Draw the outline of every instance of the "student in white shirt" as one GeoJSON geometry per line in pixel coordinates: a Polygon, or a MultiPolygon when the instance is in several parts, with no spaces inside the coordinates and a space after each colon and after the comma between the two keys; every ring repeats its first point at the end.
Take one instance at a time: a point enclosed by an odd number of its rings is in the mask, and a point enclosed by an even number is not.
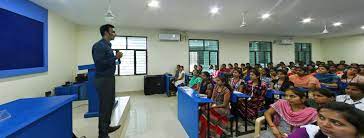
{"type": "Polygon", "coordinates": [[[177,87],[185,82],[185,74],[184,67],[182,66],[180,66],[179,74],[177,79],[176,79],[174,83],[175,87],[177,87]]]}
{"type": "Polygon", "coordinates": [[[336,101],[338,102],[342,102],[353,105],[357,108],[363,111],[364,111],[364,82],[360,82],[362,83],[349,83],[348,87],[346,89],[346,95],[340,95],[336,97],[336,101]]]}

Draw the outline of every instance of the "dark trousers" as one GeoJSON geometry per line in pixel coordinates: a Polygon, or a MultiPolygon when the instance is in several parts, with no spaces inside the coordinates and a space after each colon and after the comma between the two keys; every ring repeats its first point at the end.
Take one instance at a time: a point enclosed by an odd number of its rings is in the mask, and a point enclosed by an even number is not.
{"type": "Polygon", "coordinates": [[[95,86],[98,94],[99,100],[99,126],[98,124],[99,132],[99,138],[108,138],[108,130],[109,124],[110,126],[112,112],[115,101],[115,76],[112,76],[108,77],[95,77],[95,86]]]}

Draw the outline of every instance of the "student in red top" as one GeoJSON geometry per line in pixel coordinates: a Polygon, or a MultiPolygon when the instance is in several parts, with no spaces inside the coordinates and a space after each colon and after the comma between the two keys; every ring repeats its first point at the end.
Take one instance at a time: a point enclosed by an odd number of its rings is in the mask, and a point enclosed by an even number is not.
{"type": "Polygon", "coordinates": [[[222,64],[221,69],[220,67],[220,72],[225,73],[229,73],[230,71],[230,69],[226,68],[226,64],[222,64]]]}
{"type": "Polygon", "coordinates": [[[344,74],[345,66],[344,64],[339,64],[337,67],[336,75],[340,77],[344,74]]]}
{"type": "Polygon", "coordinates": [[[295,87],[299,87],[311,89],[320,88],[320,83],[318,79],[317,79],[313,76],[309,74],[308,73],[306,69],[302,67],[297,67],[295,71],[296,71],[297,74],[289,77],[290,81],[293,82],[295,87]]]}
{"type": "Polygon", "coordinates": [[[232,72],[234,68],[232,64],[230,64],[232,63],[228,64],[229,74],[232,74],[232,72]]]}
{"type": "Polygon", "coordinates": [[[294,66],[290,68],[292,69],[289,71],[288,70],[288,74],[286,75],[291,76],[296,74],[296,67],[294,66]]]}

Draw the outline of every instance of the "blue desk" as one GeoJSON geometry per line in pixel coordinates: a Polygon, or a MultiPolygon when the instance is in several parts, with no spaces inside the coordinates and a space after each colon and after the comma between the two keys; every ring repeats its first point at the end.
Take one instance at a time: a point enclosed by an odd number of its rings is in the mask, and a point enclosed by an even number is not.
{"type": "Polygon", "coordinates": [[[60,96],[37,98],[21,99],[1,105],[0,106],[0,110],[6,110],[10,113],[11,117],[7,119],[0,122],[0,137],[17,138],[72,138],[72,101],[78,97],[75,95],[68,95],[66,96],[60,96]]]}
{"type": "MultiPolygon", "coordinates": [[[[244,100],[245,105],[247,105],[247,101],[250,97],[250,96],[244,93],[238,92],[239,91],[234,91],[231,96],[231,99],[232,113],[235,117],[236,115],[235,120],[236,118],[235,123],[236,123],[235,128],[236,136],[239,136],[240,134],[239,130],[238,129],[238,119],[239,114],[237,110],[238,110],[237,107],[239,105],[237,105],[240,98],[243,98],[244,100]]],[[[245,132],[247,132],[247,117],[245,116],[242,118],[244,119],[245,127],[245,132]]],[[[247,115],[247,110],[248,112],[247,106],[245,106],[244,113],[245,114],[247,115]]]]}
{"type": "Polygon", "coordinates": [[[282,98],[285,94],[285,92],[272,89],[268,90],[267,91],[266,98],[271,98],[271,99],[275,98],[276,95],[279,96],[279,99],[283,99],[282,98]]]}
{"type": "Polygon", "coordinates": [[[174,77],[170,74],[166,74],[164,75],[165,77],[165,84],[166,94],[169,98],[171,96],[170,91],[170,82],[174,77]]]}
{"type": "Polygon", "coordinates": [[[272,93],[274,94],[272,95],[279,95],[279,99],[282,99],[282,95],[283,97],[286,93],[281,91],[275,90],[274,89],[272,93]]]}
{"type": "MultiPolygon", "coordinates": [[[[199,136],[199,104],[206,104],[214,102],[210,99],[208,98],[201,98],[197,96],[197,93],[190,88],[188,87],[178,87],[178,118],[181,124],[190,138],[198,138],[199,136]]],[[[208,121],[209,119],[209,114],[208,116],[208,121]]]]}
{"type": "Polygon", "coordinates": [[[74,94],[78,95],[78,99],[76,100],[86,100],[87,98],[87,82],[81,82],[83,83],[79,83],[66,86],[59,86],[55,88],[55,94],[56,96],[67,95],[74,95],[74,94]]]}
{"type": "Polygon", "coordinates": [[[84,114],[84,117],[87,118],[94,117],[98,117],[99,115],[99,100],[98,96],[94,82],[96,73],[96,68],[94,64],[89,64],[91,65],[84,65],[78,66],[78,70],[88,70],[87,77],[88,75],[87,87],[88,105],[88,112],[84,114]]]}

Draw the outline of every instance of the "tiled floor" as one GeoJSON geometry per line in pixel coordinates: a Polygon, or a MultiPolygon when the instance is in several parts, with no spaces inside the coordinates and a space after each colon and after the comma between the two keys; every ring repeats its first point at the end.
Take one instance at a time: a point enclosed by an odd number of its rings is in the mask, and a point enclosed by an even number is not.
{"type": "MultiPolygon", "coordinates": [[[[128,121],[125,125],[125,133],[120,137],[133,138],[184,138],[188,137],[183,128],[180,124],[177,118],[177,104],[176,97],[167,97],[164,95],[154,95],[146,96],[141,92],[130,92],[126,93],[117,93],[117,96],[130,96],[130,112],[128,121]]],[[[74,122],[74,129],[75,133],[79,136],[87,136],[87,138],[97,138],[97,126],[92,124],[97,124],[97,119],[95,118],[87,119],[87,121],[83,118],[83,114],[87,111],[87,105],[85,101],[80,103],[74,104],[73,114],[74,122]]],[[[253,135],[244,135],[246,136],[241,136],[241,138],[251,138],[253,135]]]]}

